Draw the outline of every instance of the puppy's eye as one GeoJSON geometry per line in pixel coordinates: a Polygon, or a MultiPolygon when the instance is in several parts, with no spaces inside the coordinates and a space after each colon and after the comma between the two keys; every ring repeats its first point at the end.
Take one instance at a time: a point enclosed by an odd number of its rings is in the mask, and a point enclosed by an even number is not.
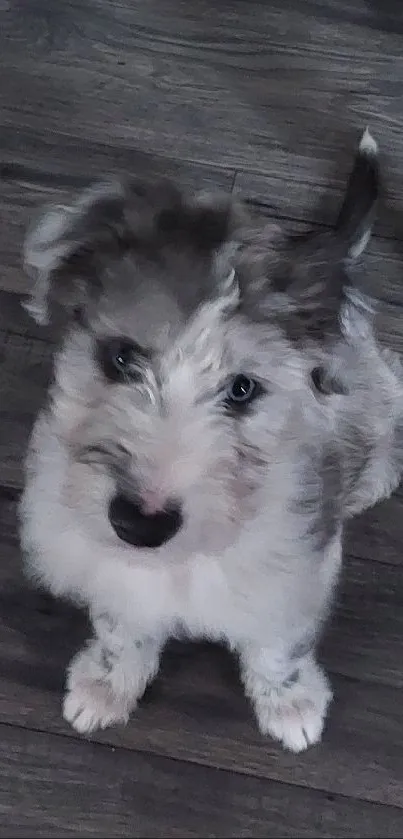
{"type": "Polygon", "coordinates": [[[232,407],[239,408],[245,406],[262,393],[262,387],[257,381],[243,374],[238,374],[233,378],[228,387],[226,395],[226,403],[232,407]]]}
{"type": "Polygon", "coordinates": [[[145,359],[145,351],[135,343],[125,339],[113,338],[98,343],[97,352],[97,358],[99,365],[107,379],[112,382],[129,382],[138,381],[141,377],[142,367],[142,363],[145,359]]]}

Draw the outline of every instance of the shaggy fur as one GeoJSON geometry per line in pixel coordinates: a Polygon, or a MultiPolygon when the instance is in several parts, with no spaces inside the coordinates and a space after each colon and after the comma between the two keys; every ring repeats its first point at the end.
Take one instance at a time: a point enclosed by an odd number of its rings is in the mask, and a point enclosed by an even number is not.
{"type": "Polygon", "coordinates": [[[172,184],[106,183],[86,191],[72,205],[50,208],[27,237],[25,258],[35,282],[30,311],[43,322],[57,306],[68,314],[67,330],[56,359],[48,406],[36,422],[28,456],[26,486],[21,510],[22,540],[30,573],[56,595],[70,597],[89,609],[95,635],[69,666],[63,716],[81,733],[127,720],[159,666],[160,653],[167,639],[179,631],[226,642],[239,656],[243,681],[261,730],[296,752],[320,740],[331,692],[327,678],[315,659],[315,647],[339,575],[344,520],[392,492],[402,471],[399,432],[403,401],[402,377],[397,359],[380,350],[373,335],[371,306],[353,290],[352,263],[368,242],[378,190],[377,149],[368,131],[363,136],[336,229],[293,239],[274,226],[254,227],[229,199],[201,195],[188,200],[172,184]]]}

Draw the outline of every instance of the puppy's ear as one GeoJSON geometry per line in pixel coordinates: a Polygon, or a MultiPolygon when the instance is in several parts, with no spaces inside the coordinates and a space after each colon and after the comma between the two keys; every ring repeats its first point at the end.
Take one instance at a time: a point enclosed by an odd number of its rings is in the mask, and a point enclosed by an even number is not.
{"type": "Polygon", "coordinates": [[[39,324],[48,322],[50,302],[54,299],[64,303],[73,302],[80,289],[88,290],[89,285],[97,282],[94,261],[95,254],[116,250],[125,231],[124,207],[125,203],[125,189],[123,183],[111,181],[91,187],[79,195],[76,201],[68,205],[56,205],[44,210],[28,232],[24,245],[24,267],[33,280],[32,296],[24,306],[39,324]]]}
{"type": "Polygon", "coordinates": [[[363,134],[359,145],[354,164],[348,182],[344,199],[336,225],[336,233],[346,250],[346,256],[351,259],[356,259],[363,253],[369,242],[375,217],[380,188],[380,180],[378,154],[378,145],[367,128],[363,134]]]}
{"type": "MultiPolygon", "coordinates": [[[[63,303],[76,302],[77,295],[90,294],[101,286],[102,260],[109,256],[117,256],[131,250],[155,259],[167,250],[192,250],[198,257],[217,258],[223,251],[225,243],[232,238],[244,217],[227,196],[218,197],[201,194],[194,199],[186,200],[178,189],[168,181],[112,181],[99,184],[87,189],[70,205],[57,205],[46,210],[27,235],[24,247],[24,266],[35,282],[30,301],[24,305],[38,323],[47,323],[50,303],[53,298],[63,303]]],[[[228,268],[223,264],[220,270],[225,272],[228,268]]]]}
{"type": "Polygon", "coordinates": [[[339,317],[346,290],[351,284],[347,266],[363,252],[369,240],[374,219],[379,189],[379,176],[376,144],[369,132],[364,131],[349,179],[343,204],[334,230],[305,235],[292,239],[286,250],[286,259],[279,259],[273,283],[274,291],[286,293],[292,310],[297,313],[305,329],[321,337],[338,328],[339,317]]]}

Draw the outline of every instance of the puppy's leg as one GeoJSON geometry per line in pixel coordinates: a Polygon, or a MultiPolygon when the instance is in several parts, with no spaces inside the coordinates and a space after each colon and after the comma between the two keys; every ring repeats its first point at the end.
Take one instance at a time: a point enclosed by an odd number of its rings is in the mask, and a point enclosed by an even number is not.
{"type": "Polygon", "coordinates": [[[264,734],[269,734],[286,748],[297,753],[320,741],[323,729],[327,707],[332,697],[332,693],[326,676],[315,660],[313,650],[297,655],[285,655],[273,649],[247,645],[241,651],[241,660],[242,674],[246,693],[252,701],[260,730],[264,734]]]}
{"type": "Polygon", "coordinates": [[[118,723],[126,723],[138,700],[142,696],[149,681],[155,676],[159,666],[160,642],[150,638],[136,638],[131,635],[129,630],[105,614],[92,618],[96,636],[73,659],[68,669],[66,691],[63,708],[63,716],[79,733],[86,733],[118,723]]]}

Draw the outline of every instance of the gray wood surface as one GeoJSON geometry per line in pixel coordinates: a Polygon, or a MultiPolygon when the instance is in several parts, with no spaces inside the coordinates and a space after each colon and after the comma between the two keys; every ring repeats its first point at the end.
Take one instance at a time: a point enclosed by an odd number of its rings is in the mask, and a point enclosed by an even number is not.
{"type": "Polygon", "coordinates": [[[259,837],[276,836],[280,826],[283,837],[350,837],[358,835],[364,839],[378,835],[398,839],[401,835],[402,813],[400,809],[327,794],[313,789],[307,790],[232,772],[224,772],[177,760],[171,760],[96,744],[76,742],[47,734],[0,726],[0,760],[7,769],[0,774],[3,795],[0,804],[0,814],[3,835],[13,837],[38,836],[179,837],[259,837]],[[294,802],[291,810],[289,805],[290,793],[294,802]]]}
{"type": "Polygon", "coordinates": [[[185,0],[0,0],[0,683],[0,837],[57,836],[236,837],[401,837],[403,833],[403,491],[350,524],[346,541],[345,566],[334,613],[320,651],[336,690],[323,743],[299,757],[287,754],[259,735],[239,682],[237,663],[223,649],[205,644],[173,644],[166,650],[160,675],[128,725],[81,739],[63,723],[60,712],[64,666],[87,634],[85,616],[31,588],[23,577],[17,533],[17,505],[22,482],[22,462],[33,417],[44,400],[57,329],[39,329],[25,314],[19,302],[30,286],[21,269],[21,247],[27,223],[43,203],[63,200],[95,178],[114,173],[162,172],[178,179],[185,187],[232,190],[261,213],[295,230],[307,225],[333,225],[359,134],[367,123],[380,144],[384,179],[379,219],[360,282],[378,301],[377,331],[383,343],[403,352],[403,8],[399,0],[185,0]]]}

